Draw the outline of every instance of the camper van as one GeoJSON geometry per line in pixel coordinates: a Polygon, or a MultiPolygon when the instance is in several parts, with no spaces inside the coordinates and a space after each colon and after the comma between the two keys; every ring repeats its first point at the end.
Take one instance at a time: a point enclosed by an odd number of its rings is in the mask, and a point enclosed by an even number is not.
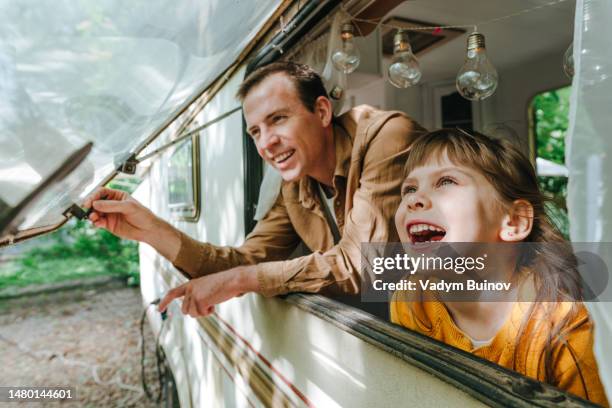
{"type": "MultiPolygon", "coordinates": [[[[0,229],[4,246],[59,228],[71,217],[79,216],[79,205],[87,194],[122,173],[138,174],[143,180],[133,195],[153,212],[197,240],[225,246],[239,246],[278,195],[281,177],[263,162],[247,132],[237,92],[243,79],[257,68],[281,59],[309,64],[322,75],[338,114],[363,103],[384,110],[401,110],[428,129],[459,127],[510,140],[527,153],[542,176],[572,178],[572,169],[539,156],[533,99],[540,94],[569,87],[572,83],[574,31],[575,17],[588,0],[429,0],[425,1],[373,0],[249,1],[213,2],[106,4],[60,4],[69,11],[44,27],[39,24],[43,16],[57,16],[56,3],[33,4],[27,14],[18,7],[8,7],[15,46],[0,46],[0,96],[10,103],[0,111],[0,128],[14,143],[0,135],[1,157],[12,178],[0,179],[0,229]],[[485,37],[487,57],[498,75],[495,93],[470,100],[457,86],[457,74],[465,62],[468,36],[476,31],[485,37]],[[395,82],[388,68],[396,61],[397,30],[406,34],[422,75],[418,81],[407,85],[395,82]],[[347,23],[358,54],[358,66],[348,74],[333,65],[332,55],[342,44],[347,23]]],[[[166,316],[148,305],[188,279],[150,246],[139,245],[142,302],[164,357],[165,406],[198,407],[297,406],[304,407],[481,406],[590,406],[587,401],[391,323],[385,313],[386,304],[348,303],[315,294],[297,293],[270,298],[251,293],[220,304],[210,317],[193,318],[181,313],[181,301],[171,302],[166,316]]]]}

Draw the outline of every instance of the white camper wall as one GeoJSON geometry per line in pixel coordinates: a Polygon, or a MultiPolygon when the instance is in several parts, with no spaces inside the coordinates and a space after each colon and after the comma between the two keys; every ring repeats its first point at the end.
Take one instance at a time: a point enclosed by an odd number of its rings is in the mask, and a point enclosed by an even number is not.
{"type": "MultiPolygon", "coordinates": [[[[158,174],[160,183],[152,186],[153,207],[155,212],[183,231],[200,240],[219,245],[236,245],[241,243],[244,237],[244,189],[242,131],[241,111],[237,111],[226,118],[201,131],[199,136],[200,150],[200,196],[201,208],[200,217],[197,223],[172,219],[168,208],[167,161],[172,153],[172,149],[165,153],[163,159],[155,164],[152,169],[158,174]]],[[[196,117],[197,124],[202,125],[240,106],[235,94],[245,72],[241,69],[206,106],[196,117]]]]}
{"type": "MultiPolygon", "coordinates": [[[[156,214],[196,239],[219,245],[238,245],[244,240],[244,188],[241,110],[239,110],[200,132],[200,192],[201,212],[197,222],[182,221],[172,217],[168,204],[168,163],[174,149],[170,148],[152,162],[143,182],[134,195],[156,214]]],[[[241,393],[235,393],[235,387],[212,350],[201,339],[201,329],[196,320],[182,316],[179,303],[173,302],[169,308],[169,317],[162,339],[168,361],[176,380],[181,406],[220,406],[225,402],[232,406],[248,406],[248,402],[241,393]]],[[[140,245],[141,290],[145,304],[163,295],[168,289],[184,281],[169,263],[147,245],[140,245]]],[[[240,69],[196,117],[195,127],[206,123],[240,106],[234,95],[244,75],[244,69],[240,69]]],[[[161,326],[160,315],[150,308],[149,319],[156,333],[161,326]]],[[[174,124],[150,148],[156,148],[168,142],[170,133],[178,126],[174,124]]]]}
{"type": "Polygon", "coordinates": [[[424,115],[425,103],[422,86],[417,86],[406,89],[398,89],[385,80],[384,80],[386,99],[386,105],[388,109],[400,110],[406,113],[419,123],[427,128],[430,128],[426,125],[424,115]]]}

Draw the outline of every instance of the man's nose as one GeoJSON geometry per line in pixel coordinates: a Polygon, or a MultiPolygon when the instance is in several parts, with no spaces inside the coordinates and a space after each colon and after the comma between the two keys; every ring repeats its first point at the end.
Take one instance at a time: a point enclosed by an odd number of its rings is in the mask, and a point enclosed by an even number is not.
{"type": "Polygon", "coordinates": [[[424,210],[431,208],[431,202],[427,195],[420,192],[416,192],[409,195],[407,202],[408,207],[411,211],[424,210]]]}
{"type": "Polygon", "coordinates": [[[260,146],[262,150],[267,150],[274,146],[274,145],[279,143],[280,139],[275,133],[267,130],[262,130],[260,135],[259,142],[260,146]]]}

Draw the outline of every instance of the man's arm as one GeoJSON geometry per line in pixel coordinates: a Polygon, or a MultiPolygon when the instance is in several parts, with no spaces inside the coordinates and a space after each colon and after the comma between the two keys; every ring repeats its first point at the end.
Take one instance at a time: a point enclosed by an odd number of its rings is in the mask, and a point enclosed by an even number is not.
{"type": "Polygon", "coordinates": [[[84,208],[94,208],[89,218],[96,227],[106,229],[115,235],[125,239],[135,240],[147,243],[157,250],[161,255],[171,261],[175,259],[179,251],[181,240],[180,232],[175,228],[155,215],[126,192],[107,188],[99,188],[84,201],[84,208]]]}
{"type": "Polygon", "coordinates": [[[196,241],[155,215],[125,192],[101,187],[83,203],[86,208],[94,207],[90,218],[96,227],[104,228],[122,238],[140,241],[148,244],[190,277],[195,278],[243,265],[247,265],[266,260],[286,259],[299,243],[299,238],[294,230],[280,195],[272,209],[268,213],[256,226],[241,247],[223,247],[196,241]]]}
{"type": "Polygon", "coordinates": [[[299,244],[300,240],[292,225],[283,202],[281,193],[275,203],[265,217],[257,223],[254,229],[247,237],[244,243],[240,247],[218,246],[197,241],[180,232],[180,249],[172,264],[193,278],[199,277],[245,265],[250,265],[264,261],[271,261],[287,258],[299,244]]]}

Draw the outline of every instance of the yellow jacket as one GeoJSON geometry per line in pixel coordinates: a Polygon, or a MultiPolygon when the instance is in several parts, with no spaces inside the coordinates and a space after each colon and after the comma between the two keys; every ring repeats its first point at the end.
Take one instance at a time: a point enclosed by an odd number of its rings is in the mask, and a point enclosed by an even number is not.
{"type": "Polygon", "coordinates": [[[563,302],[547,309],[553,303],[537,304],[529,302],[516,302],[509,318],[488,345],[474,347],[469,337],[455,324],[444,303],[437,301],[420,301],[422,294],[400,291],[394,294],[390,307],[391,322],[398,324],[495,363],[519,373],[550,384],[583,398],[605,406],[609,406],[602,383],[599,378],[597,365],[593,352],[593,324],[584,305],[580,303],[563,302]],[[563,320],[573,305],[575,308],[571,318],[564,324],[558,335],[552,339],[549,357],[545,358],[552,327],[563,320]],[[523,329],[520,327],[530,315],[523,329]],[[547,375],[547,371],[551,371],[552,379],[547,375]]]}

